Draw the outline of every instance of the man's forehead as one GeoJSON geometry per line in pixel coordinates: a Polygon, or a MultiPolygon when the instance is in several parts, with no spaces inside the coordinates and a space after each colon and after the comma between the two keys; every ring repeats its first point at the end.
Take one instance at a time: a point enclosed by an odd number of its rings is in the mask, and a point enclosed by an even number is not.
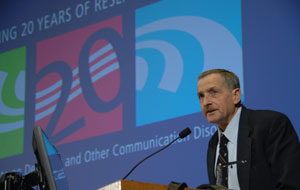
{"type": "Polygon", "coordinates": [[[205,76],[198,81],[209,80],[213,80],[217,79],[218,80],[222,80],[222,75],[219,73],[212,73],[210,74],[205,76]]]}
{"type": "Polygon", "coordinates": [[[197,87],[202,89],[206,89],[216,87],[218,87],[224,84],[224,82],[221,76],[217,74],[217,75],[212,74],[207,76],[206,76],[198,81],[197,87]]]}

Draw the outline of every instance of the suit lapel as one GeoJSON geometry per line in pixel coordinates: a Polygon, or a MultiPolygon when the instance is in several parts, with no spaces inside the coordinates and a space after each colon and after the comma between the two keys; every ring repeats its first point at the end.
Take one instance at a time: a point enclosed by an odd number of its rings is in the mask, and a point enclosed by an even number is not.
{"type": "Polygon", "coordinates": [[[238,164],[237,167],[238,178],[240,187],[242,189],[248,190],[249,188],[250,171],[251,159],[251,140],[250,135],[251,129],[249,121],[248,114],[249,111],[243,106],[240,118],[239,127],[238,137],[237,154],[237,161],[245,160],[248,161],[244,164],[238,164]]]}
{"type": "Polygon", "coordinates": [[[207,157],[208,175],[210,184],[216,184],[215,171],[214,173],[216,155],[216,151],[218,139],[218,133],[216,132],[211,139],[209,143],[208,151],[207,153],[207,157]]]}

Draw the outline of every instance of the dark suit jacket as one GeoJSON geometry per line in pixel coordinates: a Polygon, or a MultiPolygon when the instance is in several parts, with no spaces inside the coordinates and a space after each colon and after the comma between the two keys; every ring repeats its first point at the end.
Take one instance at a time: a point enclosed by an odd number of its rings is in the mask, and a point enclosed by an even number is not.
{"type": "MultiPolygon", "coordinates": [[[[285,115],[278,112],[262,110],[252,110],[248,109],[243,106],[242,108],[239,125],[237,148],[237,161],[243,160],[247,160],[247,163],[237,165],[237,171],[240,188],[243,190],[258,190],[262,189],[266,190],[281,189],[291,190],[294,189],[300,190],[300,146],[298,137],[289,119],[285,115]]],[[[214,171],[216,151],[218,140],[218,133],[216,132],[210,140],[207,155],[207,169],[210,184],[215,184],[216,182],[214,171]]]]}

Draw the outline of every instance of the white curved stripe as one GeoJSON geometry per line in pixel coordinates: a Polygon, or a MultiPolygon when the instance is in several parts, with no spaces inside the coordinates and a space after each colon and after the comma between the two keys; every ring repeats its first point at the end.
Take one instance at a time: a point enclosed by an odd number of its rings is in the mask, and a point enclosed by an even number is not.
{"type": "MultiPolygon", "coordinates": [[[[92,82],[94,82],[98,80],[113,71],[119,69],[119,65],[118,62],[115,63],[109,66],[92,77],[92,82]]],[[[46,117],[51,114],[55,111],[56,104],[54,105],[40,113],[35,115],[35,122],[36,122],[46,117]]],[[[77,97],[77,96],[81,94],[82,90],[81,88],[77,89],[77,90],[70,94],[69,95],[67,102],[69,102],[73,99],[77,97]]]]}
{"type": "Polygon", "coordinates": [[[25,98],[25,71],[20,71],[16,80],[15,88],[15,92],[16,96],[19,100],[24,102],[25,98]]]}
{"type": "Polygon", "coordinates": [[[80,79],[78,78],[72,82],[71,89],[72,89],[79,85],[80,81],[80,79]]]}
{"type": "Polygon", "coordinates": [[[95,75],[92,77],[92,81],[93,83],[99,79],[112,72],[115,70],[119,69],[119,64],[120,63],[116,62],[112,64],[103,70],[99,72],[95,75]]]}
{"type": "Polygon", "coordinates": [[[148,76],[148,65],[145,59],[141,57],[137,56],[136,57],[136,89],[138,90],[142,90],[144,87],[146,83],[148,76]]]}
{"type": "MultiPolygon", "coordinates": [[[[38,110],[49,104],[50,104],[58,99],[61,93],[61,90],[60,90],[50,97],[42,101],[39,101],[41,102],[35,104],[35,110],[38,110]]],[[[72,82],[72,84],[71,89],[72,89],[79,85],[80,80],[79,79],[78,77],[77,79],[72,82]]]]}
{"type": "Polygon", "coordinates": [[[3,101],[2,100],[3,89],[4,83],[6,79],[8,74],[6,72],[0,71],[0,114],[2,114],[8,116],[14,116],[23,115],[24,113],[24,108],[13,108],[7,107],[3,101]]]}
{"type": "Polygon", "coordinates": [[[216,68],[224,68],[236,73],[240,77],[242,90],[243,90],[243,75],[242,54],[242,50],[240,44],[228,29],[216,22],[212,20],[200,17],[190,16],[178,16],[180,17],[175,17],[163,19],[147,24],[136,29],[136,37],[142,36],[142,35],[158,31],[165,30],[175,30],[182,31],[188,33],[197,39],[197,40],[201,45],[203,49],[204,55],[204,63],[203,70],[206,70],[216,68]]]}
{"type": "Polygon", "coordinates": [[[183,74],[183,61],[180,53],[178,49],[173,45],[167,42],[159,40],[147,40],[149,41],[144,41],[136,43],[136,49],[151,48],[156,49],[161,52],[164,57],[165,61],[165,66],[163,75],[158,87],[165,90],[172,92],[176,92],[181,82],[183,74]]]}
{"type": "Polygon", "coordinates": [[[82,90],[83,89],[79,88],[78,89],[73,92],[74,93],[69,94],[67,101],[68,102],[69,102],[75,98],[79,95],[81,94],[82,90]]]}
{"type": "Polygon", "coordinates": [[[35,110],[38,110],[50,104],[58,99],[61,93],[61,91],[59,91],[50,97],[40,102],[35,104],[35,110]]]}
{"type": "MultiPolygon", "coordinates": [[[[59,81],[47,88],[36,92],[36,99],[38,99],[54,91],[62,85],[62,81],[60,79],[59,81]]],[[[111,44],[109,44],[101,48],[96,52],[89,57],[89,63],[91,62],[100,56],[107,52],[111,50],[112,48],[111,44]]],[[[78,67],[74,69],[73,68],[72,75],[74,78],[78,73],[78,67]]]]}
{"type": "Polygon", "coordinates": [[[13,123],[0,124],[0,134],[3,133],[12,131],[18,129],[22,128],[24,125],[24,120],[20,120],[22,121],[13,122],[13,123]]]}
{"type": "Polygon", "coordinates": [[[53,91],[57,90],[56,89],[61,87],[62,83],[62,82],[60,79],[59,81],[45,89],[41,90],[37,92],[36,92],[35,96],[36,94],[36,99],[38,99],[44,96],[45,96],[53,91]]]}
{"type": "Polygon", "coordinates": [[[39,121],[40,120],[49,115],[55,111],[56,104],[47,109],[42,112],[38,113],[40,114],[35,114],[35,122],[39,121]]]}
{"type": "Polygon", "coordinates": [[[78,74],[79,70],[77,66],[74,70],[73,68],[72,75],[73,78],[78,74]]]}
{"type": "MultiPolygon", "coordinates": [[[[49,97],[44,100],[37,103],[36,104],[35,110],[38,110],[50,104],[58,99],[60,95],[61,91],[60,91],[49,97]]],[[[116,56],[115,52],[113,52],[105,57],[101,60],[91,67],[89,69],[90,73],[102,66],[106,64],[112,60],[116,58],[116,56]]],[[[72,89],[79,85],[80,81],[80,79],[79,78],[73,81],[72,80],[72,85],[71,89],[72,89]]],[[[78,69],[74,69],[75,73],[74,71],[73,74],[78,72],[78,69]]],[[[52,88],[54,85],[53,86],[49,88],[46,88],[49,90],[50,88],[53,90],[55,89],[53,88],[52,88]]],[[[62,80],[60,80],[59,83],[62,83],[62,80]]],[[[57,81],[56,85],[58,83],[57,81]]]]}
{"type": "MultiPolygon", "coordinates": [[[[109,66],[92,77],[92,82],[94,82],[103,77],[111,72],[113,72],[115,70],[119,69],[119,65],[118,62],[115,63],[109,66]]],[[[75,98],[79,95],[80,95],[82,91],[81,88],[78,88],[78,89],[69,95],[68,99],[67,103],[68,102],[75,98]]]]}
{"type": "Polygon", "coordinates": [[[116,53],[114,52],[109,55],[105,57],[99,61],[91,67],[90,68],[90,73],[91,73],[95,70],[99,68],[109,62],[116,58],[116,53]]]}
{"type": "Polygon", "coordinates": [[[90,56],[89,57],[89,63],[93,61],[104,54],[112,49],[112,45],[110,43],[108,44],[102,48],[100,49],[90,56]]]}

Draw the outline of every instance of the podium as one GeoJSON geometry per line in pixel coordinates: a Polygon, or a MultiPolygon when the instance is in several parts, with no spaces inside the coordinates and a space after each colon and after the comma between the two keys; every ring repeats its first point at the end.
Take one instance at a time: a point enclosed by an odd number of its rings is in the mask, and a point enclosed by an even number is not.
{"type": "MultiPolygon", "coordinates": [[[[96,190],[167,190],[168,186],[167,185],[155,184],[150,183],[133,181],[125,180],[120,180],[105,186],[98,189],[96,190]]],[[[196,189],[188,188],[183,189],[186,190],[194,190],[196,189]]]]}

